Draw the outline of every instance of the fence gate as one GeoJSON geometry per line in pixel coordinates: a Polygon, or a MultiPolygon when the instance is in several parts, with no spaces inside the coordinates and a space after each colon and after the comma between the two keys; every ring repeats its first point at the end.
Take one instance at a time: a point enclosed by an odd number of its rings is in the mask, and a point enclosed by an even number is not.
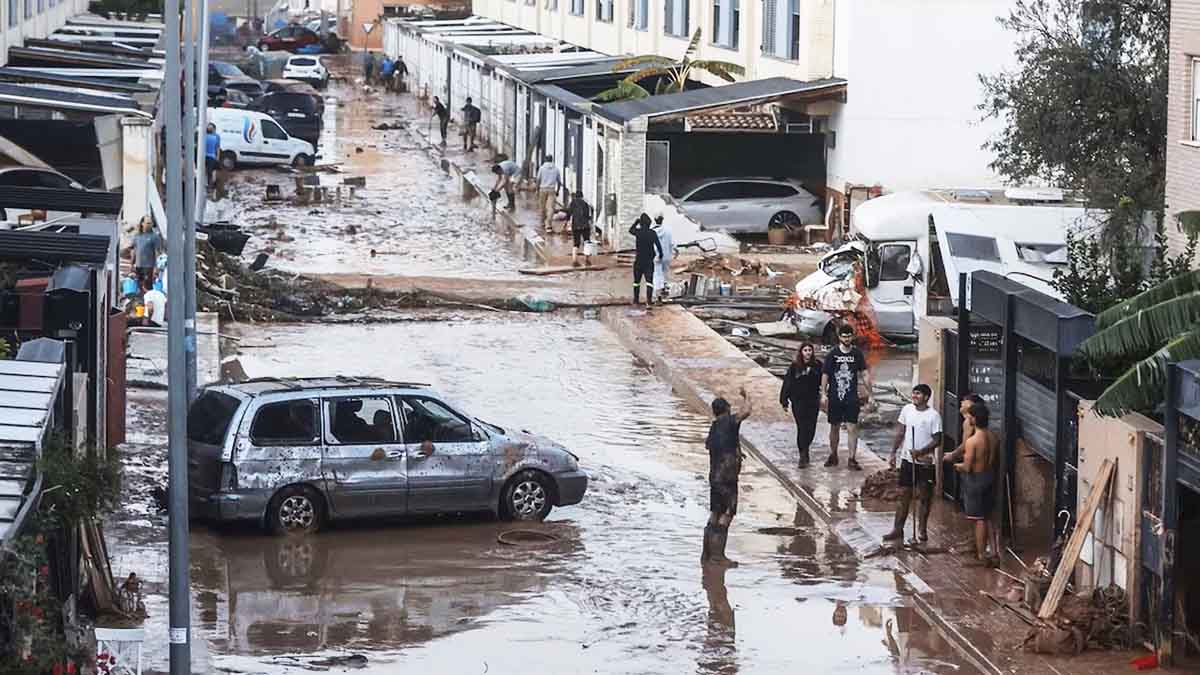
{"type": "Polygon", "coordinates": [[[669,141],[646,141],[645,188],[646,193],[667,194],[669,185],[670,145],[669,141]]]}

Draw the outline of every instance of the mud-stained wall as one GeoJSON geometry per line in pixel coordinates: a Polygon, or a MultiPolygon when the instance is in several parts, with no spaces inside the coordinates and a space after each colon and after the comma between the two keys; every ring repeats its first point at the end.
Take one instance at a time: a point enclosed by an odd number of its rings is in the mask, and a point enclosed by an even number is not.
{"type": "Polygon", "coordinates": [[[1049,549],[1053,532],[1054,506],[1054,466],[1039,455],[1021,439],[1016,441],[1015,476],[1013,483],[1013,518],[1015,538],[1027,549],[1041,553],[1049,549]]]}

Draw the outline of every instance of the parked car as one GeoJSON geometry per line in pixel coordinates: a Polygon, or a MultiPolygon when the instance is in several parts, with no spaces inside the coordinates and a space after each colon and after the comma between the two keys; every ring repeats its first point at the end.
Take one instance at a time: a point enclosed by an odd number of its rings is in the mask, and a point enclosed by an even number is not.
{"type": "Polygon", "coordinates": [[[315,147],[317,145],[322,127],[322,113],[324,105],[320,97],[302,93],[284,92],[276,92],[263,95],[252,103],[249,109],[267,114],[278,123],[291,135],[309,142],[315,147]]]}
{"type": "Polygon", "coordinates": [[[228,108],[209,108],[208,118],[215,126],[220,139],[221,150],[219,160],[223,169],[232,170],[239,165],[259,165],[288,164],[294,166],[312,166],[316,157],[315,146],[307,141],[290,136],[275,120],[261,112],[228,108]]]}
{"type": "MultiPolygon", "coordinates": [[[[328,34],[332,37],[338,37],[338,20],[336,16],[328,16],[326,19],[326,26],[328,34]]],[[[318,17],[306,22],[305,27],[319,34],[321,31],[321,21],[318,17]]]]}
{"type": "Polygon", "coordinates": [[[318,114],[324,116],[325,102],[323,96],[311,85],[307,83],[290,79],[271,79],[263,81],[266,93],[286,92],[291,93],[304,94],[313,97],[314,102],[317,106],[318,114]]]}
{"type": "MultiPolygon", "coordinates": [[[[67,176],[53,169],[23,166],[10,166],[0,168],[0,186],[7,187],[47,188],[58,189],[85,190],[83,185],[67,176]]],[[[10,216],[15,222],[18,216],[30,213],[31,209],[0,208],[0,221],[8,221],[10,216]]],[[[75,214],[66,212],[54,211],[46,211],[46,221],[61,217],[75,214]]]]}
{"type": "Polygon", "coordinates": [[[248,76],[236,66],[230,63],[222,61],[210,61],[208,67],[208,94],[210,98],[214,97],[234,83],[258,83],[248,76]]]}
{"type": "Polygon", "coordinates": [[[329,73],[318,56],[304,56],[290,56],[285,65],[282,72],[283,78],[307,83],[318,89],[323,89],[328,85],[329,73]]]}
{"type": "Polygon", "coordinates": [[[252,98],[242,91],[237,89],[222,89],[220,94],[212,103],[219,107],[239,109],[245,109],[249,107],[252,102],[252,98]]]}
{"type": "Polygon", "coordinates": [[[258,49],[265,51],[294,51],[299,48],[321,44],[320,34],[306,27],[295,24],[289,24],[261,38],[258,43],[258,49]]]}
{"type": "Polygon", "coordinates": [[[580,503],[587,488],[587,475],[579,469],[578,458],[553,440],[501,427],[464,413],[425,385],[360,378],[282,379],[270,378],[205,388],[193,404],[188,417],[189,479],[192,514],[214,521],[258,521],[275,533],[312,533],[330,520],[415,514],[489,511],[509,520],[543,520],[553,507],[580,503]]]}
{"type": "Polygon", "coordinates": [[[265,92],[265,88],[263,83],[259,81],[251,79],[245,80],[237,80],[228,82],[224,88],[227,90],[236,90],[242,92],[252,101],[262,96],[265,92]]]}
{"type": "Polygon", "coordinates": [[[804,188],[800,182],[791,179],[757,178],[718,178],[707,180],[685,193],[680,202],[680,208],[686,215],[700,223],[704,229],[736,233],[766,233],[770,228],[823,222],[821,200],[804,188]]]}

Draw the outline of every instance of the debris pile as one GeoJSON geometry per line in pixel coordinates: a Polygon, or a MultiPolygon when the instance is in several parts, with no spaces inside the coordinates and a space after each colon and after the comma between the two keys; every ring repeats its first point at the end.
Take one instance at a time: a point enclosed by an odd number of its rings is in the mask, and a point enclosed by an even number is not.
{"type": "Polygon", "coordinates": [[[861,487],[860,494],[861,498],[870,498],[891,501],[899,500],[903,489],[898,484],[898,469],[890,468],[877,471],[866,476],[861,487]]]}
{"type": "Polygon", "coordinates": [[[751,274],[770,278],[779,275],[767,265],[757,260],[748,259],[735,256],[719,255],[707,255],[690,262],[685,270],[689,273],[700,273],[719,274],[724,271],[734,276],[741,276],[745,274],[751,274]]]}
{"type": "Polygon", "coordinates": [[[1024,642],[1026,649],[1040,653],[1077,654],[1086,649],[1115,650],[1129,650],[1135,643],[1133,631],[1129,621],[1129,607],[1125,591],[1114,584],[1103,588],[1097,588],[1089,595],[1071,595],[1064,597],[1053,620],[1030,630],[1024,642]]]}

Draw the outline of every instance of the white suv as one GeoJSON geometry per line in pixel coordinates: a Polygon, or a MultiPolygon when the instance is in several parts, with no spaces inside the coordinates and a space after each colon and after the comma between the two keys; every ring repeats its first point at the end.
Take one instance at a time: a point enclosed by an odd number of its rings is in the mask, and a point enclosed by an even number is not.
{"type": "Polygon", "coordinates": [[[805,189],[799,181],[785,178],[727,178],[709,179],[684,194],[679,203],[681,210],[689,217],[702,225],[703,229],[736,233],[766,233],[770,227],[823,223],[821,200],[805,189]]]}
{"type": "Polygon", "coordinates": [[[329,73],[318,56],[294,55],[289,57],[282,73],[282,78],[306,82],[319,89],[323,88],[328,84],[329,73]]]}

